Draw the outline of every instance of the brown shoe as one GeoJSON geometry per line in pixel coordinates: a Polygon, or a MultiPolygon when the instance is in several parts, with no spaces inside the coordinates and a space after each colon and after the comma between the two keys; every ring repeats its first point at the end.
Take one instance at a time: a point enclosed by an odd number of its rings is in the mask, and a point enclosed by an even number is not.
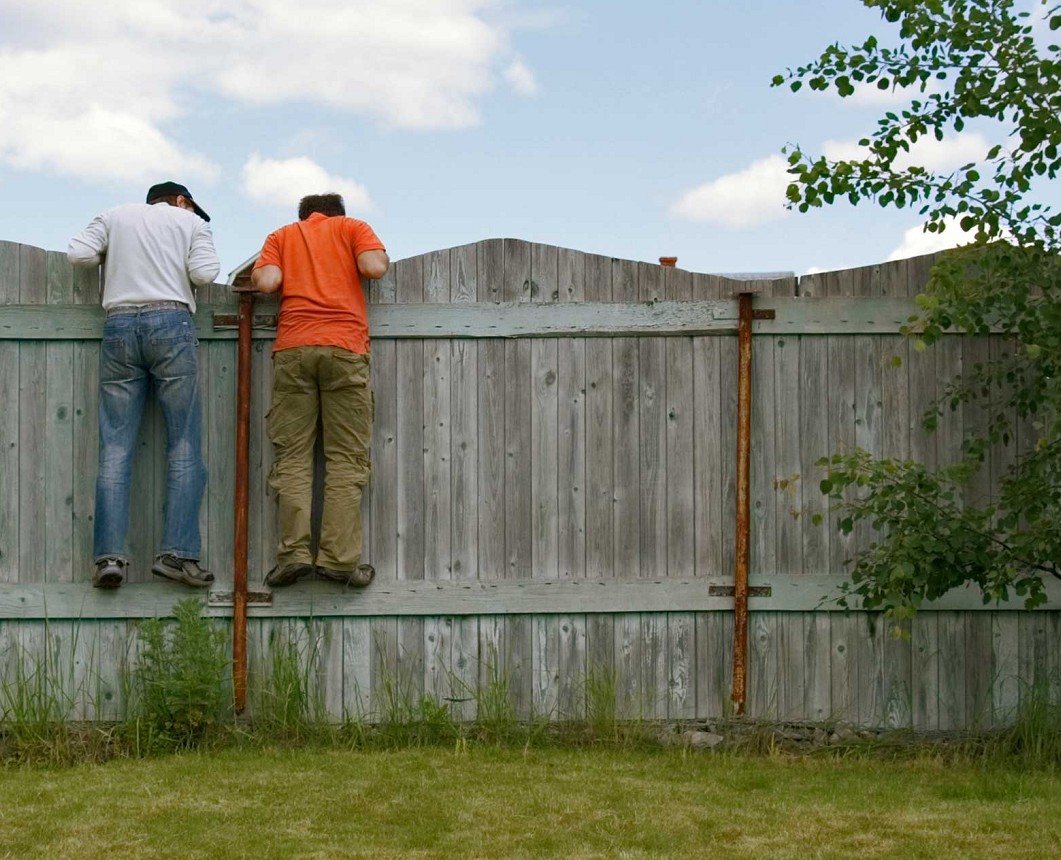
{"type": "Polygon", "coordinates": [[[316,569],[317,575],[321,578],[360,588],[367,586],[373,581],[375,574],[374,567],[368,564],[360,564],[354,571],[341,571],[319,566],[316,569]]]}
{"type": "Polygon", "coordinates": [[[278,565],[271,569],[264,580],[267,586],[274,587],[281,587],[290,585],[300,579],[313,573],[315,566],[305,563],[293,563],[282,566],[278,565]]]}

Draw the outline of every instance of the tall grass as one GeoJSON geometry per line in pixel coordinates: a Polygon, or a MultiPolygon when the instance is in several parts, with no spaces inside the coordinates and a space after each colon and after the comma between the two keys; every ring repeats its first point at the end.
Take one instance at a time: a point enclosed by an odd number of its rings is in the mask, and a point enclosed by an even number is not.
{"type": "MultiPolygon", "coordinates": [[[[624,719],[618,704],[618,679],[611,667],[587,667],[581,701],[570,714],[520,715],[509,680],[497,659],[480,666],[476,682],[449,675],[447,683],[455,701],[474,700],[474,719],[456,718],[449,699],[422,692],[409,662],[397,662],[404,674],[392,674],[377,664],[369,710],[345,715],[341,724],[328,713],[325,702],[322,629],[314,624],[276,624],[251,669],[248,714],[234,714],[227,677],[230,661],[225,630],[203,614],[203,604],[194,598],[177,603],[172,621],[156,619],[139,624],[139,653],[122,672],[124,695],[111,723],[99,721],[104,685],[83,663],[95,664],[95,653],[83,655],[80,625],[71,625],[69,636],[45,623],[0,647],[3,682],[0,692],[0,760],[71,761],[148,755],[175,749],[296,743],[366,749],[482,745],[517,747],[536,745],[620,747],[666,745],[682,735],[650,721],[624,719]]],[[[1054,677],[1021,690],[1019,707],[1003,728],[941,738],[919,737],[908,730],[870,740],[855,738],[838,745],[821,744],[813,752],[820,755],[886,757],[927,755],[965,761],[1022,761],[1030,767],[1061,767],[1061,678],[1054,677]]],[[[806,749],[779,742],[781,728],[770,725],[744,723],[721,748],[749,754],[795,754],[806,749]]]]}
{"type": "Polygon", "coordinates": [[[311,622],[307,627],[308,637],[299,636],[291,624],[273,629],[270,643],[250,677],[255,680],[248,689],[250,704],[249,726],[254,732],[286,741],[309,741],[329,735],[331,730],[319,680],[321,668],[320,635],[311,622]]]}
{"type": "Polygon", "coordinates": [[[139,627],[141,651],[132,676],[129,718],[138,749],[142,743],[146,749],[195,746],[222,723],[227,711],[223,682],[229,663],[225,632],[202,615],[203,603],[195,598],[187,598],[174,605],[174,623],[170,624],[161,619],[146,619],[139,627]]]}

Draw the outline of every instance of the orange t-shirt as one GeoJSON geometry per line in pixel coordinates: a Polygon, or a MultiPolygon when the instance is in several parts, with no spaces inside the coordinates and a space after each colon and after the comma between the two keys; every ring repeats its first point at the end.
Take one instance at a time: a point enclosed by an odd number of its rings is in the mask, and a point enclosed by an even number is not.
{"type": "Polygon", "coordinates": [[[365,298],[356,261],[359,254],[372,250],[386,250],[368,223],[353,218],[312,213],[307,219],[284,226],[267,236],[255,268],[273,264],[282,270],[281,308],[274,351],[301,346],[336,346],[360,354],[369,353],[369,333],[365,298]]]}

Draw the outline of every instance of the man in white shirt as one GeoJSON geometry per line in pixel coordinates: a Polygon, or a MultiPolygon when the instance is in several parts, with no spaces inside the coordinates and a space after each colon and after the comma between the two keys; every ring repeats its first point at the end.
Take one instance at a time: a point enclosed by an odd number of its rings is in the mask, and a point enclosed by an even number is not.
{"type": "Polygon", "coordinates": [[[194,286],[212,283],[221,269],[206,214],[183,185],[166,181],[150,188],[144,204],[126,204],[101,213],[69,244],[67,255],[73,264],[98,265],[103,258],[104,280],[102,303],[107,312],[101,348],[99,400],[100,449],[94,527],[94,586],[114,589],[122,584],[129,561],[126,543],[129,521],[129,491],[134,450],[148,390],[153,382],[165,421],[168,472],[162,544],[151,568],[154,574],[195,587],[208,587],[214,576],[197,564],[200,556],[199,509],[207,477],[201,454],[201,415],[196,348],[194,286]]]}

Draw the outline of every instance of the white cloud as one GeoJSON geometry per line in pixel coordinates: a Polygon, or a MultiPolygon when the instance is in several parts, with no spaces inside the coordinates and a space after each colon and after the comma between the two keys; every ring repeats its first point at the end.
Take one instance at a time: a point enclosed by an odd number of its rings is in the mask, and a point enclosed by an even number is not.
{"type": "MultiPolygon", "coordinates": [[[[896,169],[902,170],[917,164],[933,172],[947,172],[969,162],[983,159],[991,146],[979,132],[967,132],[938,141],[933,137],[922,137],[912,145],[908,153],[900,153],[893,164],[896,169]]],[[[830,160],[861,160],[867,156],[868,150],[852,140],[846,141],[827,140],[822,145],[822,154],[830,160]]]]}
{"type": "Polygon", "coordinates": [[[336,192],[343,196],[348,214],[370,211],[373,205],[367,190],[357,182],[330,174],[316,162],[304,157],[275,160],[263,158],[255,153],[245,163],[242,170],[243,191],[251,199],[261,203],[294,209],[300,199],[309,194],[336,192]]]}
{"type": "Polygon", "coordinates": [[[529,96],[537,95],[538,85],[533,73],[522,60],[517,59],[510,64],[504,73],[505,78],[514,91],[522,95],[529,96]]]}
{"type": "Polygon", "coordinates": [[[923,225],[913,227],[905,231],[900,245],[887,257],[889,261],[933,253],[973,242],[975,231],[964,231],[954,219],[947,221],[945,230],[941,233],[929,233],[924,231],[923,225]]]}
{"type": "Polygon", "coordinates": [[[414,129],[461,128],[479,123],[479,99],[503,80],[518,94],[531,96],[536,88],[533,73],[510,46],[514,25],[493,14],[494,0],[225,0],[98,0],[74,15],[67,0],[0,0],[0,20],[5,21],[0,52],[0,163],[24,169],[44,169],[93,178],[143,181],[164,175],[209,180],[219,175],[217,167],[179,141],[181,131],[191,136],[194,130],[181,126],[204,96],[219,94],[240,103],[268,106],[312,104],[367,117],[385,126],[414,129]],[[108,146],[107,130],[117,131],[108,146]]]}
{"type": "Polygon", "coordinates": [[[753,163],[744,170],[726,175],[685,192],[671,207],[671,214],[685,220],[707,222],[730,227],[747,227],[784,217],[788,213],[784,206],[786,189],[791,179],[787,172],[787,162],[781,155],[773,155],[753,163]]]}

